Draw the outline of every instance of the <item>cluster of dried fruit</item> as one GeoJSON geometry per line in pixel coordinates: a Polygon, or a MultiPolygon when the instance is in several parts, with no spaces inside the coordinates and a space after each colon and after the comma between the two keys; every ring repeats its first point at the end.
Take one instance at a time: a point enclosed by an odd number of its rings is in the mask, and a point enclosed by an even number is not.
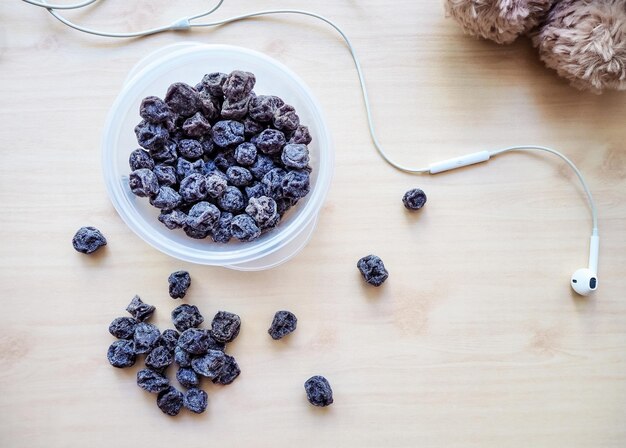
{"type": "Polygon", "coordinates": [[[312,141],[308,128],[300,124],[295,109],[276,96],[256,95],[253,90],[256,80],[252,72],[234,71],[229,74],[209,73],[194,87],[181,82],[170,85],[164,100],[153,96],[143,99],[140,108],[141,121],[134,129],[140,148],[133,151],[128,159],[130,167],[129,186],[135,195],[149,198],[151,204],[162,210],[159,219],[169,229],[181,228],[190,237],[200,239],[210,236],[215,242],[226,243],[233,237],[244,242],[252,241],[276,226],[286,211],[310,192],[310,172],[308,144],[312,141]]]}
{"type": "Polygon", "coordinates": [[[157,394],[157,406],[167,415],[176,416],[183,407],[195,413],[203,413],[207,406],[207,393],[200,388],[200,377],[206,377],[214,383],[226,385],[232,383],[240,373],[240,369],[233,357],[225,353],[225,345],[235,339],[239,333],[241,321],[237,314],[221,311],[214,316],[210,329],[199,329],[204,320],[196,306],[185,304],[179,306],[172,311],[172,319],[175,329],[166,329],[162,334],[155,325],[146,322],[155,311],[155,307],[145,303],[136,295],[126,309],[132,317],[118,317],[109,325],[109,332],[118,339],[108,349],[107,357],[111,365],[120,368],[134,366],[138,355],[145,355],[145,367],[137,373],[137,385],[146,391],[157,394]],[[167,368],[174,363],[178,365],[176,376],[178,383],[187,389],[184,393],[172,386],[165,373],[167,368]]]}

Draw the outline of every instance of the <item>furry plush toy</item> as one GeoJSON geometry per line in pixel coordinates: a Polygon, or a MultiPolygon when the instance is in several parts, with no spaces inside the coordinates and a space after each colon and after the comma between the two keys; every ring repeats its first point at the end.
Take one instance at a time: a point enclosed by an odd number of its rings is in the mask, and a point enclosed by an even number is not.
{"type": "Polygon", "coordinates": [[[467,33],[503,44],[510,43],[523,34],[529,34],[543,62],[579,89],[600,93],[605,89],[626,90],[626,0],[446,0],[446,12],[459,22],[467,33]]]}

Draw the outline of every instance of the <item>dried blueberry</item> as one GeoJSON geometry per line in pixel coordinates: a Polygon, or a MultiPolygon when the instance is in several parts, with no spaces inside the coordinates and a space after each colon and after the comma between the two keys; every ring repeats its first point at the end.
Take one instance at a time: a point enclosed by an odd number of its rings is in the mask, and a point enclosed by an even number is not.
{"type": "Polygon", "coordinates": [[[206,410],[208,403],[208,398],[206,392],[200,389],[193,388],[188,390],[184,396],[183,403],[185,408],[186,408],[192,412],[198,414],[202,413],[206,410]]]}
{"type": "Polygon", "coordinates": [[[279,130],[273,129],[266,129],[259,134],[253,137],[251,141],[256,147],[260,151],[266,154],[278,154],[286,143],[286,139],[284,133],[279,130]]]}
{"type": "Polygon", "coordinates": [[[257,181],[258,182],[254,182],[251,186],[245,187],[245,191],[246,195],[249,199],[253,198],[257,198],[266,195],[265,187],[262,183],[257,181]]]}
{"type": "Polygon", "coordinates": [[[180,194],[176,191],[170,187],[166,186],[160,187],[156,196],[150,198],[150,204],[157,208],[165,210],[172,210],[177,207],[182,203],[182,198],[180,194]]]}
{"type": "Polygon", "coordinates": [[[178,153],[183,157],[190,159],[196,159],[202,157],[204,150],[201,144],[197,140],[189,139],[181,139],[178,144],[178,153]]]}
{"type": "Polygon", "coordinates": [[[282,180],[282,186],[283,196],[294,199],[298,199],[302,198],[308,194],[310,189],[310,176],[307,171],[301,170],[303,171],[289,171],[282,180]]]}
{"type": "Polygon", "coordinates": [[[133,342],[129,340],[121,339],[112,343],[109,348],[107,354],[107,358],[110,364],[115,367],[120,368],[130,367],[130,366],[134,365],[136,358],[133,342]]]}
{"type": "Polygon", "coordinates": [[[199,91],[199,97],[201,105],[201,110],[207,120],[214,121],[218,119],[220,115],[221,104],[219,98],[212,95],[205,90],[199,91]]]}
{"type": "Polygon", "coordinates": [[[154,370],[159,371],[163,370],[173,363],[174,360],[173,355],[166,347],[162,346],[157,346],[150,352],[146,358],[145,362],[146,366],[154,370]]]}
{"type": "Polygon", "coordinates": [[[243,210],[245,206],[245,201],[243,195],[240,190],[236,187],[232,186],[228,186],[225,190],[223,194],[217,200],[218,205],[222,211],[227,211],[232,213],[236,213],[243,210]]]}
{"type": "Polygon", "coordinates": [[[226,243],[230,241],[232,234],[230,227],[232,220],[234,215],[229,212],[222,212],[216,226],[215,226],[211,232],[211,236],[214,242],[222,243],[226,243]]]}
{"type": "Polygon", "coordinates": [[[255,221],[260,229],[272,227],[278,222],[279,216],[276,203],[273,199],[266,196],[262,196],[258,198],[250,198],[248,205],[245,210],[247,214],[251,216],[255,221]]]}
{"type": "Polygon", "coordinates": [[[177,364],[181,367],[190,367],[193,356],[178,345],[174,350],[174,359],[177,364]]]}
{"type": "Polygon", "coordinates": [[[315,406],[325,407],[333,403],[333,394],[329,382],[322,376],[313,376],[306,381],[304,385],[308,401],[315,406]]]}
{"type": "Polygon", "coordinates": [[[231,120],[224,120],[216,123],[212,128],[211,133],[214,142],[218,147],[224,148],[237,145],[244,142],[245,139],[244,134],[244,124],[231,120]]]}
{"type": "Polygon", "coordinates": [[[125,310],[138,321],[142,322],[151,317],[156,308],[154,306],[144,303],[138,295],[135,295],[125,310]]]}
{"type": "Polygon", "coordinates": [[[209,121],[199,111],[196,114],[189,118],[185,120],[182,127],[183,131],[190,137],[200,137],[206,134],[210,131],[211,127],[209,121]]]}
{"type": "Polygon", "coordinates": [[[427,198],[423,190],[416,188],[408,191],[403,195],[402,201],[405,207],[410,210],[419,210],[426,204],[427,198]]]}
{"type": "Polygon", "coordinates": [[[163,212],[159,215],[158,220],[164,224],[167,228],[171,230],[182,227],[186,221],[187,217],[185,213],[184,213],[179,210],[173,210],[168,212],[163,212]]]}
{"type": "Polygon", "coordinates": [[[200,102],[197,90],[186,84],[178,81],[170,86],[165,97],[165,101],[172,111],[184,117],[189,117],[195,114],[200,109],[200,102]]]}
{"type": "Polygon", "coordinates": [[[174,186],[177,182],[176,171],[174,167],[167,165],[163,164],[159,164],[154,167],[153,171],[157,178],[158,182],[160,186],[174,186]]]}
{"type": "Polygon", "coordinates": [[[204,356],[195,357],[192,361],[192,369],[198,374],[213,380],[218,377],[225,361],[225,355],[222,351],[216,350],[209,350],[204,356]]]}
{"type": "Polygon", "coordinates": [[[142,389],[148,392],[153,393],[158,393],[168,388],[169,386],[169,382],[167,378],[160,373],[155,371],[148,368],[138,370],[137,375],[137,385],[142,389]]]}
{"type": "Polygon", "coordinates": [[[292,106],[285,104],[275,110],[273,120],[273,124],[276,129],[287,132],[296,130],[299,125],[299,118],[292,106]]]}
{"type": "Polygon", "coordinates": [[[199,202],[192,207],[189,211],[186,225],[189,227],[202,232],[212,230],[218,222],[220,215],[220,210],[214,205],[208,202],[199,202]]]}
{"type": "Polygon", "coordinates": [[[249,117],[245,117],[243,120],[244,129],[244,133],[245,137],[249,138],[263,131],[267,127],[262,124],[257,122],[249,117]]]}
{"type": "Polygon", "coordinates": [[[176,416],[180,411],[183,405],[183,394],[172,386],[162,391],[158,394],[157,401],[157,405],[162,412],[170,416],[176,416]]]}
{"type": "Polygon", "coordinates": [[[176,171],[177,179],[180,181],[192,174],[203,174],[205,169],[205,165],[202,160],[198,160],[191,162],[181,157],[176,161],[176,171]]]}
{"type": "Polygon", "coordinates": [[[283,197],[283,181],[287,173],[281,168],[274,168],[265,175],[262,180],[262,184],[264,185],[267,196],[276,199],[283,197]]]}
{"type": "Polygon", "coordinates": [[[246,186],[252,183],[253,177],[249,170],[245,168],[238,166],[232,166],[227,169],[226,173],[228,180],[231,184],[235,186],[240,187],[246,186]]]}
{"type": "Polygon", "coordinates": [[[375,255],[369,255],[362,258],[358,261],[357,266],[366,282],[374,286],[380,286],[388,277],[388,273],[381,259],[375,255]]]}
{"type": "Polygon", "coordinates": [[[205,354],[209,348],[210,340],[210,335],[204,330],[193,328],[189,328],[181,333],[178,342],[178,346],[189,353],[196,355],[205,354]]]}
{"type": "Polygon", "coordinates": [[[236,161],[234,157],[234,151],[226,151],[219,154],[214,158],[214,162],[217,168],[225,172],[227,169],[236,164],[236,161]]]}
{"type": "Polygon", "coordinates": [[[150,96],[143,99],[140,108],[140,116],[145,120],[152,123],[161,123],[171,119],[172,117],[172,112],[165,102],[161,99],[155,96],[150,96]]]}
{"type": "Polygon", "coordinates": [[[117,338],[122,339],[132,339],[134,334],[135,329],[138,323],[136,319],[128,317],[119,317],[112,321],[109,327],[109,332],[117,338]]]}
{"type": "Polygon", "coordinates": [[[243,166],[248,166],[252,165],[255,161],[257,156],[257,151],[255,145],[249,142],[245,142],[237,146],[234,153],[234,157],[237,163],[243,166]]]}
{"type": "Polygon", "coordinates": [[[173,310],[171,315],[175,328],[179,331],[184,331],[188,329],[198,327],[204,320],[197,307],[193,305],[183,304],[177,307],[173,310]]]}
{"type": "Polygon", "coordinates": [[[249,167],[249,170],[253,175],[256,179],[260,180],[270,171],[275,168],[273,161],[269,157],[262,154],[259,154],[256,160],[253,165],[249,167]]]}
{"type": "Polygon", "coordinates": [[[91,254],[101,247],[106,245],[107,243],[106,239],[99,230],[91,226],[81,227],[75,234],[72,240],[72,245],[76,251],[86,254],[91,254]]]}
{"type": "Polygon", "coordinates": [[[254,221],[249,215],[245,214],[241,214],[234,217],[231,222],[231,230],[232,236],[243,242],[247,242],[252,241],[259,237],[261,233],[261,231],[254,221]]]}
{"type": "Polygon", "coordinates": [[[202,174],[193,173],[186,177],[180,182],[179,193],[186,202],[190,203],[202,200],[207,196],[206,179],[202,174]]]}
{"type": "Polygon", "coordinates": [[[147,197],[156,195],[159,190],[159,184],[156,175],[149,169],[145,168],[141,168],[130,173],[129,178],[129,185],[132,192],[134,194],[141,197],[147,197]]]}
{"type": "Polygon", "coordinates": [[[311,143],[312,139],[310,132],[307,126],[301,125],[294,130],[290,136],[289,143],[302,144],[307,145],[311,143]]]}
{"type": "Polygon", "coordinates": [[[183,225],[183,230],[188,237],[195,239],[204,239],[208,237],[211,231],[207,230],[198,230],[193,228],[186,225],[183,225]]]}
{"type": "MultiPolygon", "coordinates": [[[[254,93],[252,93],[240,100],[234,101],[227,98],[222,105],[221,114],[222,118],[227,119],[240,120],[247,115],[250,101],[254,96],[254,93]]],[[[245,126],[244,131],[245,133],[245,126]]]]}
{"type": "Polygon", "coordinates": [[[200,381],[197,374],[190,368],[179,368],[176,374],[177,381],[185,388],[193,388],[198,386],[200,381]]]}
{"type": "Polygon", "coordinates": [[[284,103],[280,98],[275,96],[260,95],[252,99],[249,106],[249,115],[251,119],[263,123],[272,121],[275,111],[280,107],[284,105],[284,103]]]}
{"type": "Polygon", "coordinates": [[[268,332],[273,339],[276,340],[280,339],[289,334],[295,330],[297,326],[297,320],[296,316],[292,313],[288,311],[277,311],[274,316],[271,326],[268,331],[268,332]]]}
{"type": "Polygon", "coordinates": [[[208,91],[211,95],[220,97],[224,95],[222,87],[228,76],[227,74],[223,73],[216,72],[214,73],[207,74],[202,78],[201,84],[204,90],[208,91]]]}
{"type": "Polygon", "coordinates": [[[169,133],[166,128],[159,124],[150,123],[144,120],[143,120],[134,129],[138,143],[142,147],[150,151],[157,150],[165,144],[169,137],[169,133]]]}
{"type": "Polygon", "coordinates": [[[256,80],[253,73],[236,70],[229,74],[222,86],[222,91],[227,100],[237,101],[242,99],[250,93],[254,87],[256,80]]]}
{"type": "Polygon", "coordinates": [[[187,271],[175,271],[168,277],[169,291],[170,298],[177,299],[185,297],[187,291],[190,286],[191,282],[191,277],[187,271]]]}
{"type": "Polygon", "coordinates": [[[129,165],[132,171],[142,168],[146,168],[152,170],[155,165],[154,161],[148,152],[143,149],[139,148],[131,152],[129,159],[129,165]]]}
{"type": "Polygon", "coordinates": [[[233,313],[223,311],[219,311],[214,317],[212,323],[210,333],[213,338],[217,341],[225,343],[231,342],[238,336],[240,329],[241,321],[239,316],[233,313]]]}
{"type": "Polygon", "coordinates": [[[239,367],[234,357],[224,354],[224,362],[216,377],[211,380],[214,383],[225,385],[232,383],[239,375],[241,372],[239,367]]]}
{"type": "Polygon", "coordinates": [[[286,167],[294,169],[302,169],[306,167],[309,163],[309,152],[307,146],[303,144],[293,144],[291,143],[286,145],[283,149],[281,156],[281,160],[286,167]]]}
{"type": "Polygon", "coordinates": [[[167,349],[168,351],[172,352],[175,350],[180,334],[175,330],[171,329],[167,329],[161,334],[161,338],[159,344],[167,349]]]}
{"type": "Polygon", "coordinates": [[[216,198],[222,195],[228,186],[226,178],[214,172],[212,175],[207,176],[206,180],[207,192],[210,197],[216,198]]]}
{"type": "Polygon", "coordinates": [[[280,216],[282,217],[297,201],[296,199],[286,198],[276,199],[277,206],[277,210],[280,216]]]}
{"type": "Polygon", "coordinates": [[[175,162],[178,156],[177,151],[177,146],[176,142],[172,140],[169,140],[163,144],[163,146],[149,151],[154,160],[163,163],[171,163],[175,162]]]}
{"type": "Polygon", "coordinates": [[[148,353],[154,349],[158,345],[160,337],[160,332],[156,326],[145,322],[140,322],[135,329],[133,340],[134,340],[134,350],[136,354],[143,354],[148,353]]]}

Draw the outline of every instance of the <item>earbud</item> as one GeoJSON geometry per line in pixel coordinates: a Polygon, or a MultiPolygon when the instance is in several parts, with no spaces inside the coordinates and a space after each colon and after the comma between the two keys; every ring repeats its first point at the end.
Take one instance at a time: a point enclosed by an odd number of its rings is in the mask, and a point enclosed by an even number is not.
{"type": "Polygon", "coordinates": [[[597,275],[598,265],[599,243],[599,237],[597,232],[594,228],[594,232],[590,238],[589,255],[589,267],[576,270],[571,277],[571,286],[575,292],[581,295],[586,296],[596,290],[598,285],[597,275]]]}

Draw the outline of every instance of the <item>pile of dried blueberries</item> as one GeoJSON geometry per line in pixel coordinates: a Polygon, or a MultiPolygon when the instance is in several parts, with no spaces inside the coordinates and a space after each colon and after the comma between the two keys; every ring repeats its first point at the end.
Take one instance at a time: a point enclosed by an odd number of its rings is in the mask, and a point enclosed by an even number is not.
{"type": "Polygon", "coordinates": [[[229,74],[209,73],[194,87],[181,82],[174,83],[168,89],[164,99],[152,96],[143,99],[140,108],[141,122],[134,128],[140,148],[131,152],[129,159],[130,168],[129,187],[135,195],[149,198],[150,204],[161,210],[159,220],[169,229],[181,228],[191,238],[202,239],[209,236],[217,243],[227,243],[233,237],[242,242],[252,241],[276,226],[287,210],[308,194],[310,189],[310,172],[308,144],[312,141],[309,129],[301,124],[294,108],[276,96],[256,95],[253,90],[256,80],[252,72],[234,71],[229,74]]]}
{"type": "Polygon", "coordinates": [[[136,295],[126,309],[132,317],[118,317],[109,325],[109,332],[118,339],[108,349],[107,358],[112,366],[122,368],[133,366],[138,356],[145,355],[145,367],[137,372],[137,385],[148,392],[157,394],[157,406],[167,415],[176,416],[183,407],[195,413],[205,412],[207,405],[207,393],[200,388],[201,377],[207,378],[214,383],[226,385],[231,383],[240,375],[240,369],[234,357],[225,353],[225,345],[235,339],[239,333],[241,321],[237,314],[221,311],[214,316],[210,329],[199,329],[204,320],[196,306],[185,304],[179,306],[172,311],[172,319],[175,329],[166,329],[161,333],[155,325],[146,322],[155,311],[155,307],[145,303],[136,295]],[[187,389],[184,393],[171,385],[166,375],[167,368],[175,362],[178,366],[176,377],[178,383],[187,389]]]}

